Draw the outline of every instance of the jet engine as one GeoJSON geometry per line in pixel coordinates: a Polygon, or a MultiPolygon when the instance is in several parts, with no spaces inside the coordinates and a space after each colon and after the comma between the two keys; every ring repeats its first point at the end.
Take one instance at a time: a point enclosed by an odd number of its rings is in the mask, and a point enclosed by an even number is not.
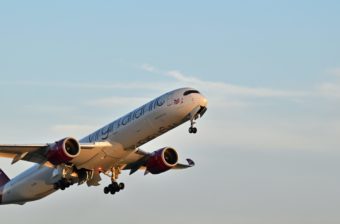
{"type": "Polygon", "coordinates": [[[46,156],[49,162],[50,162],[54,165],[58,165],[63,163],[67,163],[79,155],[81,149],[79,143],[76,139],[72,138],[65,138],[61,140],[56,142],[50,146],[47,152],[46,156]]]}
{"type": "Polygon", "coordinates": [[[177,165],[178,161],[178,155],[175,149],[169,147],[165,147],[165,148],[160,149],[152,153],[147,162],[146,166],[146,170],[151,173],[154,174],[159,174],[169,170],[170,169],[177,165]]]}

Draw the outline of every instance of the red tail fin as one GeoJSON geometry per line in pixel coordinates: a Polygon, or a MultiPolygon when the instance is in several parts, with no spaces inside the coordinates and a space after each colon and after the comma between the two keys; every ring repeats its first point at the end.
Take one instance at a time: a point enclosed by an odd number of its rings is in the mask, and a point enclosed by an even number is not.
{"type": "Polygon", "coordinates": [[[0,187],[4,185],[10,181],[9,177],[1,170],[3,169],[0,169],[0,187]]]}

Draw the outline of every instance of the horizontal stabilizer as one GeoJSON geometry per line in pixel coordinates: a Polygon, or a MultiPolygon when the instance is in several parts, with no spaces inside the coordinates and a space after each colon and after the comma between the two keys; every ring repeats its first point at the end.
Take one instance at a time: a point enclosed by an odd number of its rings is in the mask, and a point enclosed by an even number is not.
{"type": "Polygon", "coordinates": [[[3,186],[10,181],[9,177],[0,169],[0,187],[3,186]]]}

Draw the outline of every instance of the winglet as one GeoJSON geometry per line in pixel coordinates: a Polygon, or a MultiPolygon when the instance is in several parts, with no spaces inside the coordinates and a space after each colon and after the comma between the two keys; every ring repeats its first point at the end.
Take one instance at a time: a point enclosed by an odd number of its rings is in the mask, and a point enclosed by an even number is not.
{"type": "Polygon", "coordinates": [[[194,161],[190,159],[186,159],[188,164],[183,164],[179,163],[172,169],[183,169],[190,168],[194,166],[195,166],[195,162],[194,161]]]}
{"type": "Polygon", "coordinates": [[[189,159],[186,159],[188,163],[189,166],[191,167],[195,166],[195,162],[192,160],[188,158],[189,159]]]}
{"type": "Polygon", "coordinates": [[[10,181],[9,177],[1,170],[3,169],[0,169],[0,187],[4,186],[4,185],[10,181]]]}

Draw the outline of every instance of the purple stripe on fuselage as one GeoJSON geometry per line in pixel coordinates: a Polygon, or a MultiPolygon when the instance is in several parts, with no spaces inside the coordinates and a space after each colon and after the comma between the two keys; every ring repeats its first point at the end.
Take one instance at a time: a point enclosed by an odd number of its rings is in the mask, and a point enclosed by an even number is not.
{"type": "Polygon", "coordinates": [[[2,204],[3,193],[4,187],[0,187],[0,204],[2,204]]]}

